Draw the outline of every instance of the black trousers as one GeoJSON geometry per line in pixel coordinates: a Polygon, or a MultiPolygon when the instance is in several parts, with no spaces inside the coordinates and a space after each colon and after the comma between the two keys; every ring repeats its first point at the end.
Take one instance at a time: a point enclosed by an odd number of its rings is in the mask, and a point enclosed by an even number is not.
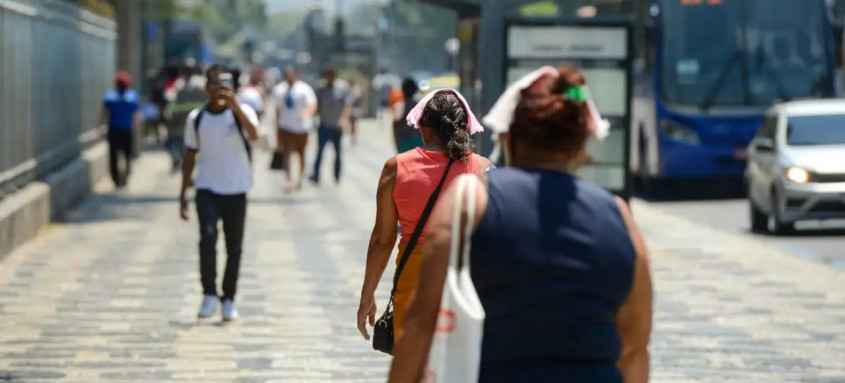
{"type": "Polygon", "coordinates": [[[223,299],[234,299],[236,293],[242,250],[246,213],[246,194],[226,195],[220,195],[207,190],[199,189],[196,194],[196,204],[200,229],[200,240],[199,244],[201,284],[205,295],[218,295],[216,285],[217,272],[216,267],[216,247],[218,236],[218,222],[222,220],[227,253],[227,261],[222,285],[223,299]]]}
{"type": "Polygon", "coordinates": [[[320,177],[320,173],[323,157],[324,149],[330,141],[333,145],[336,153],[334,171],[335,180],[340,182],[342,166],[342,136],[343,132],[340,127],[334,126],[321,125],[318,129],[318,150],[314,165],[313,178],[319,182],[320,177]]]}
{"type": "Polygon", "coordinates": [[[133,147],[133,134],[132,130],[126,129],[122,129],[111,127],[108,131],[107,138],[109,146],[109,160],[111,176],[114,182],[118,186],[122,186],[126,184],[130,173],[133,147]],[[119,154],[123,156],[125,165],[123,171],[119,168],[118,159],[119,154]]]}

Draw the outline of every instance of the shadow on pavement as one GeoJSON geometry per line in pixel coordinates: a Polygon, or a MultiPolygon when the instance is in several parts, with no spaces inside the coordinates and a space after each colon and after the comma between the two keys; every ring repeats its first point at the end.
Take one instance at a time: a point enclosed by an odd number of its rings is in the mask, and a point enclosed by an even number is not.
{"type": "Polygon", "coordinates": [[[757,231],[753,230],[749,227],[744,233],[763,238],[776,239],[795,239],[802,238],[825,237],[845,236],[845,226],[818,227],[802,228],[802,222],[799,222],[796,230],[792,232],[776,235],[767,231],[757,231]]]}
{"type": "Polygon", "coordinates": [[[770,233],[751,233],[753,234],[765,236],[775,239],[781,238],[783,239],[811,237],[822,237],[845,236],[845,228],[828,228],[824,229],[799,229],[794,232],[780,235],[774,235],[770,233]]]}
{"type": "MultiPolygon", "coordinates": [[[[64,219],[56,222],[79,224],[101,222],[114,220],[137,219],[143,220],[151,218],[150,205],[164,204],[171,205],[175,218],[178,211],[178,197],[174,195],[131,195],[119,191],[108,193],[92,195],[86,203],[67,213],[64,219]]],[[[322,203],[321,199],[313,197],[289,196],[281,195],[275,198],[257,197],[249,197],[249,205],[254,206],[263,205],[286,206],[316,204],[322,203]]],[[[191,215],[195,214],[193,199],[190,203],[191,215]]]]}
{"type": "Polygon", "coordinates": [[[725,179],[681,180],[651,180],[648,184],[644,184],[639,178],[634,181],[634,194],[639,198],[652,202],[670,201],[674,202],[683,201],[704,201],[738,199],[746,198],[745,184],[742,178],[731,178],[725,179]]]}

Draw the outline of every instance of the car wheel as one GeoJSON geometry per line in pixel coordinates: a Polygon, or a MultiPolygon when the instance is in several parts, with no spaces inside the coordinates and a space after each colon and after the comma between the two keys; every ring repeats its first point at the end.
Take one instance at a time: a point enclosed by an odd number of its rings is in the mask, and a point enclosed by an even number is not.
{"type": "Polygon", "coordinates": [[[771,207],[767,221],[767,227],[770,232],[775,235],[782,235],[794,232],[794,223],[790,222],[784,222],[781,217],[780,202],[779,204],[780,198],[773,189],[771,197],[771,207]]]}

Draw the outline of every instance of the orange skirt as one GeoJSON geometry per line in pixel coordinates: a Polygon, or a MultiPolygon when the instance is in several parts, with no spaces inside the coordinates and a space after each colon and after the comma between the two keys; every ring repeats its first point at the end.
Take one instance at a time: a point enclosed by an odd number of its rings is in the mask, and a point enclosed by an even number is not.
{"type": "MultiPolygon", "coordinates": [[[[394,296],[394,339],[398,341],[414,291],[417,285],[421,262],[422,244],[418,243],[413,250],[406,263],[397,285],[397,290],[394,296]]],[[[399,261],[407,246],[407,243],[399,243],[398,248],[399,254],[395,262],[398,266],[399,261]]]]}

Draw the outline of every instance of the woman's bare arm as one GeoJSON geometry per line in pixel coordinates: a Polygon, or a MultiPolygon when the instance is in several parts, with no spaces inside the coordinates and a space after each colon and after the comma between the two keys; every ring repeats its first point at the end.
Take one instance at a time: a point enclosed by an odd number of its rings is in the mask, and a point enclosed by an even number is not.
{"type": "Polygon", "coordinates": [[[618,363],[618,367],[623,375],[625,383],[645,383],[649,381],[650,363],[649,344],[652,324],[653,306],[653,294],[649,260],[643,237],[634,221],[630,210],[626,202],[621,199],[617,199],[618,206],[628,228],[636,253],[636,259],[634,277],[631,291],[626,301],[618,312],[616,320],[616,328],[622,340],[622,351],[618,363]]]}
{"type": "Polygon", "coordinates": [[[369,335],[366,328],[367,321],[370,326],[374,325],[377,308],[374,297],[379,282],[386,268],[397,239],[397,229],[398,215],[393,198],[393,192],[396,182],[397,162],[394,156],[385,163],[377,191],[377,212],[376,219],[369,244],[365,274],[362,288],[357,320],[358,329],[364,339],[369,340],[369,335]]]}
{"type": "MultiPolygon", "coordinates": [[[[415,383],[420,381],[420,375],[425,365],[436,325],[449,258],[449,251],[454,204],[457,190],[457,181],[453,183],[441,196],[430,218],[426,233],[426,241],[422,254],[420,273],[417,286],[406,316],[403,331],[395,348],[389,379],[389,383],[415,383]]],[[[478,182],[476,203],[477,205],[475,222],[479,222],[487,206],[487,193],[479,177],[472,177],[473,182],[478,182]]]]}

